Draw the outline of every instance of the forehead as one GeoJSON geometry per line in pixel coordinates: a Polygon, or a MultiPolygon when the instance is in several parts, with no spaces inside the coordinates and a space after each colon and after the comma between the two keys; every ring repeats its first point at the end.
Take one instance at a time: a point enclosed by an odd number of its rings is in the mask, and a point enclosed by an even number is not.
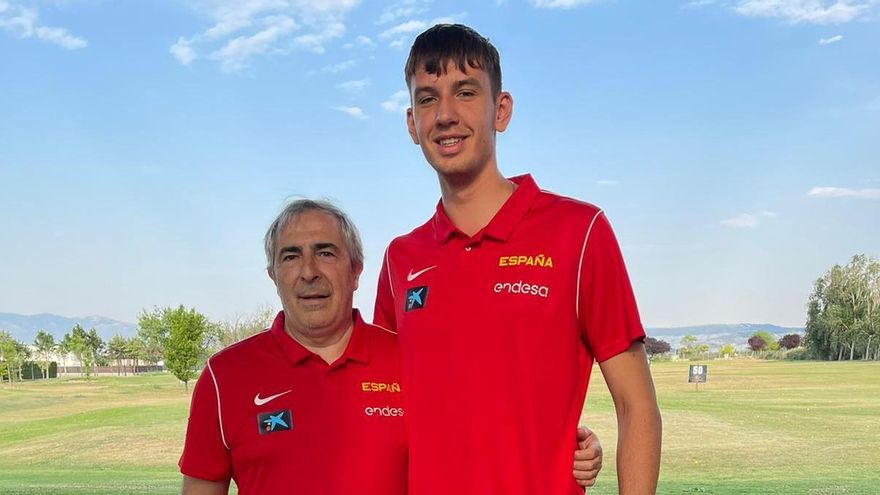
{"type": "Polygon", "coordinates": [[[487,72],[480,68],[472,67],[465,62],[463,72],[459,67],[457,60],[447,60],[444,69],[433,73],[427,71],[424,64],[419,64],[418,68],[413,75],[410,82],[413,91],[421,87],[429,87],[447,84],[453,84],[465,79],[474,79],[481,84],[487,87],[489,86],[489,76],[487,72]]]}
{"type": "Polygon", "coordinates": [[[314,243],[331,243],[343,247],[342,239],[343,237],[340,223],[337,218],[330,214],[320,211],[305,211],[290,218],[279,232],[278,237],[278,248],[293,245],[301,246],[314,243]]]}

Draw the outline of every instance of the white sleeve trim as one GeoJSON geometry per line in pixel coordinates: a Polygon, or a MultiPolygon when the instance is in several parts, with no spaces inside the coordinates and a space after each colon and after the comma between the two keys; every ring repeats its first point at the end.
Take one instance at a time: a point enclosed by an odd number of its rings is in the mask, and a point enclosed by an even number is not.
{"type": "Polygon", "coordinates": [[[583,244],[578,267],[577,276],[576,301],[576,316],[579,321],[579,302],[581,279],[581,274],[587,243],[594,224],[598,217],[604,213],[599,209],[593,218],[586,233],[583,244]]]}
{"type": "Polygon", "coordinates": [[[217,402],[218,420],[221,436],[222,441],[224,446],[227,450],[231,450],[228,445],[226,441],[224,432],[223,427],[222,417],[220,396],[218,387],[216,377],[211,366],[210,360],[208,360],[207,367],[211,375],[214,385],[217,402]]]}
{"type": "Polygon", "coordinates": [[[374,323],[372,325],[380,329],[392,334],[397,335],[398,333],[398,332],[388,329],[382,326],[378,325],[374,323]]]}
{"type": "Polygon", "coordinates": [[[391,291],[392,301],[395,293],[393,286],[392,279],[392,274],[390,268],[390,249],[391,245],[390,242],[386,249],[385,256],[385,268],[388,278],[389,287],[391,291]]]}

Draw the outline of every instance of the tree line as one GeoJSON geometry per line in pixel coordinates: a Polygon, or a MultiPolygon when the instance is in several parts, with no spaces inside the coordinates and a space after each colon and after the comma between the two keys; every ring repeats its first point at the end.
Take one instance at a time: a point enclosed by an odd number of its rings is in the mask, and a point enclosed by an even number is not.
{"type": "Polygon", "coordinates": [[[31,360],[38,363],[44,378],[48,378],[48,371],[53,354],[60,358],[62,367],[66,368],[67,360],[72,357],[80,363],[81,374],[89,380],[95,367],[115,365],[119,374],[136,373],[139,365],[163,362],[166,369],[187,385],[203,366],[207,357],[226,346],[263,330],[271,324],[276,312],[271,307],[262,307],[253,313],[222,322],[213,322],[194,309],[181,306],[156,308],[139,313],[137,334],[129,339],[116,334],[105,343],[94,328],[87,331],[78,323],[57,342],[53,335],[43,330],[39,330],[33,343],[33,352],[27,345],[14,339],[9,332],[0,331],[0,376],[5,376],[10,383],[22,380],[22,368],[31,360]]]}
{"type": "MultiPolygon", "coordinates": [[[[752,334],[745,343],[754,356],[763,357],[769,357],[765,352],[786,351],[803,347],[803,338],[797,334],[787,334],[778,339],[763,329],[752,334]]],[[[726,343],[720,346],[716,352],[711,353],[709,344],[700,342],[696,336],[689,334],[681,338],[680,345],[675,351],[675,355],[682,359],[708,359],[714,357],[720,358],[733,357],[737,355],[736,348],[733,343],[726,343]]],[[[651,337],[646,337],[645,342],[646,353],[651,357],[658,356],[671,356],[673,349],[669,342],[651,337]]]]}
{"type": "Polygon", "coordinates": [[[834,266],[814,282],[807,309],[806,338],[807,346],[816,358],[828,360],[880,360],[880,284],[880,261],[861,254],[853,257],[848,264],[834,266]]]}

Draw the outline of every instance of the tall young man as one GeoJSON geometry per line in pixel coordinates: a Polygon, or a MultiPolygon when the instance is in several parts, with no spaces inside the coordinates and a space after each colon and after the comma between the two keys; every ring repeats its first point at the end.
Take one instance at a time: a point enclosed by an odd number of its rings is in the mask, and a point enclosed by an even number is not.
{"type": "Polygon", "coordinates": [[[659,467],[661,422],[642,340],[645,336],[620,250],[607,219],[598,207],[540,190],[530,175],[505,179],[496,163],[495,134],[505,130],[513,112],[513,98],[502,89],[499,53],[484,37],[462,25],[437,25],[422,33],[414,42],[404,71],[412,102],[407,114],[408,132],[438,176],[442,198],[432,219],[389,244],[378,285],[374,323],[398,332],[402,358],[402,379],[408,395],[409,495],[458,494],[530,494],[557,495],[580,493],[571,476],[572,434],[580,416],[593,362],[598,361],[615,403],[618,419],[618,482],[621,495],[655,493],[659,467]],[[499,442],[489,432],[500,430],[512,433],[510,442],[499,442]]]}

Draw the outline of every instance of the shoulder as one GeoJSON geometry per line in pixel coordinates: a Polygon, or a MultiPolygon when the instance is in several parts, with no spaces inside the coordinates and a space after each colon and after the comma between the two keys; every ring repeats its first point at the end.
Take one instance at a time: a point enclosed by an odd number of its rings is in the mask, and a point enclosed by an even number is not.
{"type": "Polygon", "coordinates": [[[542,213],[550,211],[555,216],[571,217],[592,220],[600,216],[603,212],[601,208],[591,203],[566,196],[560,195],[553,192],[541,189],[533,206],[534,210],[542,213]]]}
{"type": "Polygon", "coordinates": [[[365,323],[364,329],[370,336],[370,342],[372,350],[376,351],[384,355],[398,355],[398,343],[397,332],[374,324],[365,323]]]}
{"type": "Polygon", "coordinates": [[[270,332],[268,329],[223,348],[208,359],[208,364],[214,372],[219,368],[225,368],[231,366],[237,366],[241,364],[251,362],[259,357],[271,343],[271,337],[270,332]]]}

